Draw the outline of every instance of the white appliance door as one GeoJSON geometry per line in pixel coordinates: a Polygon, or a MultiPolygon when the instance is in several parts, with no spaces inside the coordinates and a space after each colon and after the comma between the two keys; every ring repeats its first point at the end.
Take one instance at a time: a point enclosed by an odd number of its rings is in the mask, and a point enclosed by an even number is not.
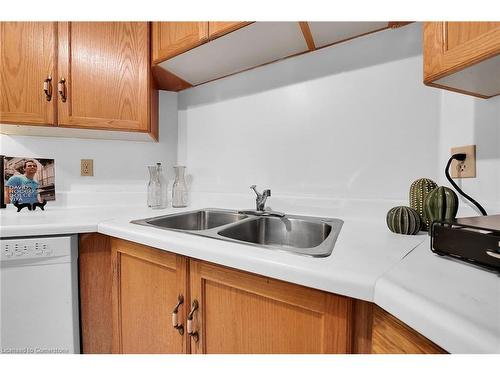
{"type": "Polygon", "coordinates": [[[76,259],[71,260],[69,256],[50,259],[31,260],[17,260],[9,262],[3,262],[0,269],[1,281],[0,349],[3,354],[14,353],[79,353],[79,334],[76,259]]]}

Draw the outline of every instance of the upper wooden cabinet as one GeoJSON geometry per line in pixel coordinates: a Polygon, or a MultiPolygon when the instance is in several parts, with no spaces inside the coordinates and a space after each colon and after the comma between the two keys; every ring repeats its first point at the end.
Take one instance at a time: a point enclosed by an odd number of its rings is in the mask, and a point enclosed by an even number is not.
{"type": "Polygon", "coordinates": [[[64,93],[59,95],[59,125],[101,129],[113,129],[149,132],[150,101],[149,94],[150,89],[149,73],[148,28],[147,22],[140,23],[128,22],[73,22],[71,23],[60,23],[58,32],[59,40],[58,76],[59,87],[64,93]]]}
{"type": "Polygon", "coordinates": [[[153,22],[153,70],[158,87],[165,90],[178,91],[276,61],[344,41],[359,36],[389,28],[403,26],[406,22],[235,22],[153,22]]]}
{"type": "Polygon", "coordinates": [[[7,123],[41,125],[54,125],[57,99],[55,88],[57,78],[56,69],[56,39],[57,27],[55,22],[0,22],[0,123],[7,123]]]}
{"type": "Polygon", "coordinates": [[[201,44],[208,40],[208,22],[152,22],[152,58],[153,62],[159,62],[184,52],[201,44]]]}
{"type": "Polygon", "coordinates": [[[224,22],[214,22],[210,21],[212,22],[208,22],[209,38],[212,40],[216,38],[238,29],[251,23],[252,22],[239,22],[241,21],[231,22],[228,21],[224,22]]]}
{"type": "Polygon", "coordinates": [[[459,92],[484,98],[488,98],[500,94],[500,22],[425,22],[424,27],[424,46],[423,50],[424,64],[424,84],[459,92]]]}
{"type": "Polygon", "coordinates": [[[17,125],[15,126],[0,125],[3,134],[18,134],[143,140],[158,139],[158,92],[151,75],[150,52],[150,34],[148,22],[76,22],[42,23],[35,22],[19,23],[1,23],[1,60],[0,72],[2,85],[1,108],[1,123],[17,125]],[[52,128],[42,127],[16,126],[21,125],[52,125],[52,128]],[[112,130],[115,132],[101,132],[97,130],[112,130]]]}

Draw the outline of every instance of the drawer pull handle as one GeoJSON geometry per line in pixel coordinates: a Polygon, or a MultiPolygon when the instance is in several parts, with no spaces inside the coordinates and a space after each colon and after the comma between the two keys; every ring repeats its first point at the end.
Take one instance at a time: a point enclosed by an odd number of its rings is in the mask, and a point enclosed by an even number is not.
{"type": "Polygon", "coordinates": [[[188,315],[187,320],[187,331],[190,337],[192,337],[195,342],[199,342],[199,335],[197,331],[193,331],[193,320],[194,312],[198,309],[199,305],[198,306],[198,302],[195,298],[192,303],[192,307],[191,310],[188,315]]]}
{"type": "Polygon", "coordinates": [[[66,94],[66,87],[65,82],[66,82],[65,78],[61,78],[58,83],[58,91],[62,102],[66,102],[67,99],[66,94]]]}
{"type": "Polygon", "coordinates": [[[49,75],[44,81],[43,86],[43,90],[46,96],[46,100],[50,102],[52,98],[52,87],[51,80],[52,82],[52,77],[49,75]]]}
{"type": "Polygon", "coordinates": [[[178,310],[180,306],[184,303],[184,299],[182,295],[178,295],[178,301],[174,308],[172,312],[172,324],[174,328],[178,331],[181,336],[184,334],[184,328],[182,324],[179,324],[178,319],[178,310]]]}

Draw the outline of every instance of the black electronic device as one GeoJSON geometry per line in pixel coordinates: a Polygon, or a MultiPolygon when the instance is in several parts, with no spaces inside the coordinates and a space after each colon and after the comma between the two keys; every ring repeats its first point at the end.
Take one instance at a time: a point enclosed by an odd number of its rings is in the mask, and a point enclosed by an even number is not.
{"type": "Polygon", "coordinates": [[[433,222],[431,229],[431,251],[439,255],[444,255],[453,257],[486,268],[495,270],[500,272],[500,215],[485,216],[461,218],[448,222],[433,222]]]}

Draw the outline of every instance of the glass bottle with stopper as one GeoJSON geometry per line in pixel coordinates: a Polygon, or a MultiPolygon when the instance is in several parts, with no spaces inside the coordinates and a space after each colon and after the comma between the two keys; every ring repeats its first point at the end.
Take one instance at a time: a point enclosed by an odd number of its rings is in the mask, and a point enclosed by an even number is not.
{"type": "Polygon", "coordinates": [[[174,166],[175,176],[175,180],[173,185],[172,194],[172,207],[180,208],[181,207],[187,207],[188,203],[188,195],[187,186],[185,178],[185,166],[174,166]]]}
{"type": "Polygon", "coordinates": [[[153,166],[148,166],[149,176],[147,201],[148,207],[155,209],[161,209],[166,207],[167,200],[166,199],[165,183],[163,180],[161,163],[157,163],[153,166]]]}

